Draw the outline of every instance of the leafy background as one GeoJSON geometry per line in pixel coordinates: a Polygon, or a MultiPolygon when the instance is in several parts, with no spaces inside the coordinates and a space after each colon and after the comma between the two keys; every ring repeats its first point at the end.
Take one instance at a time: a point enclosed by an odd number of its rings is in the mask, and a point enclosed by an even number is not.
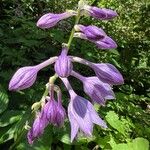
{"type": "MultiPolygon", "coordinates": [[[[102,51],[97,49],[94,45],[82,40],[74,39],[69,54],[82,57],[94,62],[108,62],[113,64],[120,70],[123,75],[125,80],[125,85],[114,87],[117,99],[113,101],[108,101],[106,107],[95,106],[98,111],[108,124],[108,129],[104,130],[97,126],[94,127],[93,138],[86,138],[81,135],[77,141],[71,144],[69,139],[70,129],[69,123],[66,121],[64,127],[59,129],[49,126],[42,137],[35,142],[32,146],[28,145],[26,137],[27,132],[24,128],[26,121],[32,122],[33,116],[30,108],[34,102],[39,101],[44,90],[45,84],[50,76],[54,73],[53,67],[49,67],[41,71],[36,82],[32,88],[16,93],[8,91],[8,84],[10,79],[15,71],[22,66],[33,65],[37,64],[51,57],[59,54],[61,49],[61,43],[66,42],[69,36],[71,28],[73,27],[74,17],[63,21],[56,27],[49,30],[41,30],[36,27],[36,22],[41,15],[47,12],[62,12],[66,9],[76,9],[78,0],[5,0],[1,0],[0,3],[0,74],[0,147],[1,150],[13,149],[20,150],[73,150],[77,149],[86,150],[145,150],[149,150],[150,130],[150,56],[149,24],[150,20],[150,3],[146,0],[89,0],[89,3],[96,6],[114,9],[118,12],[119,17],[111,21],[100,21],[90,18],[82,18],[81,23],[87,25],[92,24],[103,28],[107,34],[117,41],[118,45],[117,49],[110,51],[102,51]]],[[[84,75],[89,76],[94,73],[87,68],[78,64],[74,65],[75,70],[79,70],[84,75]]],[[[83,96],[81,83],[71,78],[74,89],[83,96]]],[[[63,95],[64,105],[67,106],[68,96],[66,91],[60,81],[56,82],[63,88],[63,95]]]]}

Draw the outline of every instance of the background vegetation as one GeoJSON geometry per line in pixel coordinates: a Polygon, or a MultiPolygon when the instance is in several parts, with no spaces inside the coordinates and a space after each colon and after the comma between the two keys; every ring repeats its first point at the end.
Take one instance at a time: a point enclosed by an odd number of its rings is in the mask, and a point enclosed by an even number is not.
{"type": "MultiPolygon", "coordinates": [[[[107,123],[109,128],[106,131],[95,125],[94,134],[92,138],[88,138],[80,137],[79,140],[71,144],[69,140],[70,127],[67,121],[64,127],[60,129],[50,126],[47,128],[45,134],[31,147],[27,142],[24,126],[27,120],[30,122],[32,118],[30,106],[35,102],[39,101],[44,90],[45,85],[50,75],[54,75],[53,67],[48,67],[40,72],[36,84],[31,88],[17,93],[8,91],[8,84],[10,79],[15,71],[22,66],[33,65],[37,64],[51,57],[59,54],[61,49],[61,43],[66,42],[69,36],[71,28],[73,27],[74,18],[62,21],[57,27],[49,30],[41,30],[36,27],[36,22],[40,16],[47,12],[62,12],[66,9],[75,9],[77,5],[78,0],[1,0],[0,3],[0,87],[0,150],[12,149],[21,150],[79,150],[96,150],[100,149],[105,150],[148,150],[150,135],[150,58],[150,42],[149,40],[150,4],[145,0],[89,0],[89,3],[96,6],[110,8],[118,11],[119,17],[111,21],[100,21],[89,18],[83,18],[80,23],[87,25],[93,24],[103,28],[107,34],[117,41],[118,45],[117,49],[110,51],[102,51],[97,49],[94,45],[82,40],[76,39],[73,42],[70,53],[71,55],[80,56],[94,62],[108,62],[114,64],[120,71],[123,75],[125,80],[125,85],[114,87],[117,99],[113,101],[108,101],[106,107],[102,107],[96,106],[96,108],[107,123]]],[[[89,76],[94,73],[83,65],[75,64],[75,69],[80,71],[83,75],[89,76]]],[[[72,82],[73,86],[77,92],[84,95],[81,84],[72,78],[72,82]]],[[[60,81],[57,83],[63,87],[63,95],[64,105],[67,107],[68,95],[60,81]]]]}

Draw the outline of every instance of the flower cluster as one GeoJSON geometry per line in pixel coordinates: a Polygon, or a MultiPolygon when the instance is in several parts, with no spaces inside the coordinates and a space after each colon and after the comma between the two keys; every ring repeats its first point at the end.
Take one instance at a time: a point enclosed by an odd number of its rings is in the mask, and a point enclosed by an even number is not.
{"type": "Polygon", "coordinates": [[[112,49],[118,47],[114,40],[109,37],[102,29],[92,25],[86,26],[79,24],[78,23],[81,16],[91,16],[97,19],[104,20],[108,20],[112,19],[118,15],[115,11],[109,9],[93,7],[88,5],[86,1],[80,0],[77,11],[67,11],[60,14],[56,14],[48,13],[44,15],[38,20],[37,25],[39,28],[46,29],[50,28],[54,26],[60,21],[64,19],[68,18],[72,16],[76,16],[75,24],[72,30],[71,35],[67,44],[62,43],[62,50],[60,55],[51,58],[35,66],[31,66],[20,68],[14,75],[11,80],[9,84],[9,90],[15,91],[22,90],[28,88],[32,86],[36,80],[37,74],[41,69],[54,63],[55,76],[50,77],[49,81],[46,85],[46,89],[40,101],[40,102],[33,104],[32,108],[35,110],[35,119],[32,126],[28,132],[28,141],[30,144],[43,133],[48,124],[52,124],[55,126],[62,127],[65,119],[67,115],[65,110],[62,104],[62,96],[60,88],[54,83],[57,78],[61,79],[68,91],[70,95],[70,100],[68,106],[68,118],[70,122],[71,128],[71,141],[73,141],[77,136],[79,129],[87,136],[92,136],[93,127],[94,123],[106,129],[107,127],[106,123],[101,119],[97,113],[94,108],[93,103],[97,103],[105,107],[106,100],[115,99],[115,95],[112,89],[113,85],[120,85],[124,83],[124,80],[121,74],[116,67],[111,64],[107,63],[94,63],[84,59],[77,57],[68,55],[68,53],[72,39],[76,37],[87,40],[97,45],[98,48],[103,49],[112,49]],[[83,83],[83,87],[84,91],[90,98],[91,102],[80,96],[76,94],[69,82],[68,79],[69,76],[73,76],[78,79],[83,83]],[[85,77],[78,73],[73,70],[73,63],[75,62],[80,63],[92,68],[95,73],[95,76],[89,77],[85,77]],[[55,91],[57,94],[57,98],[55,101],[54,95],[55,91]]]}

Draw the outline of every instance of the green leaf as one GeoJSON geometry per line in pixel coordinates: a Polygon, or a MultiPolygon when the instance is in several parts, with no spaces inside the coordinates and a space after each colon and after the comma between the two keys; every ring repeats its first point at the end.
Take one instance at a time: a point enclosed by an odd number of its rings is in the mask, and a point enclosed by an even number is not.
{"type": "Polygon", "coordinates": [[[0,145],[1,143],[5,143],[7,141],[13,138],[14,137],[14,133],[16,128],[16,124],[14,124],[13,126],[7,128],[2,128],[0,129],[0,145]],[[9,129],[8,128],[9,128],[9,129]],[[8,130],[7,129],[8,129],[8,130]],[[7,131],[6,131],[7,130],[7,131]],[[3,132],[3,133],[2,133],[3,132]]]}
{"type": "Polygon", "coordinates": [[[4,91],[0,91],[0,114],[7,109],[8,103],[9,101],[8,96],[4,91]]]}
{"type": "Polygon", "coordinates": [[[13,123],[17,121],[21,118],[22,114],[22,112],[21,111],[9,110],[11,111],[7,111],[3,113],[0,117],[0,127],[4,127],[13,123]]]}
{"type": "Polygon", "coordinates": [[[137,138],[135,139],[131,142],[118,144],[113,147],[113,150],[149,150],[149,141],[147,139],[141,138],[137,138]]]}
{"type": "Polygon", "coordinates": [[[115,129],[124,135],[125,135],[125,129],[124,125],[123,125],[121,120],[119,120],[119,118],[117,114],[113,111],[109,111],[106,116],[106,119],[109,124],[115,129]]]}
{"type": "Polygon", "coordinates": [[[28,121],[34,116],[31,114],[31,110],[29,108],[29,111],[28,109],[22,117],[20,121],[18,121],[18,123],[16,125],[16,130],[14,134],[14,139],[16,140],[20,134],[24,131],[24,128],[27,120],[28,121]]]}
{"type": "Polygon", "coordinates": [[[147,139],[141,138],[137,138],[135,139],[134,139],[132,143],[133,147],[133,150],[149,150],[149,141],[147,139]]]}

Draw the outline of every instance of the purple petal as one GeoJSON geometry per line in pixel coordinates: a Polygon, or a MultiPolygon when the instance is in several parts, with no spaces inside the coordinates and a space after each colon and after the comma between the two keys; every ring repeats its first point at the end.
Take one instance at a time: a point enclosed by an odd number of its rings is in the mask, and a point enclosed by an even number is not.
{"type": "Polygon", "coordinates": [[[44,15],[38,20],[37,25],[38,27],[43,29],[48,28],[50,28],[56,25],[59,21],[67,18],[71,16],[76,15],[70,12],[64,12],[66,13],[58,14],[48,13],[44,15]]]}
{"type": "Polygon", "coordinates": [[[94,64],[92,67],[94,70],[97,76],[100,80],[109,84],[115,85],[119,85],[124,83],[124,80],[121,74],[117,69],[116,67],[111,64],[107,63],[103,63],[99,64],[94,64]]]}
{"type": "Polygon", "coordinates": [[[102,105],[106,104],[105,103],[105,99],[114,99],[115,97],[114,92],[112,90],[110,85],[102,82],[96,77],[87,77],[83,83],[84,85],[84,90],[86,94],[90,96],[92,100],[102,105]]]}
{"type": "Polygon", "coordinates": [[[86,5],[84,8],[88,13],[89,15],[97,19],[106,20],[112,19],[117,16],[119,15],[116,13],[117,12],[109,9],[103,8],[94,7],[86,5]]]}
{"type": "Polygon", "coordinates": [[[61,54],[58,58],[55,63],[55,70],[58,75],[59,76],[65,78],[63,77],[68,77],[69,76],[71,72],[73,67],[72,63],[70,59],[67,55],[67,51],[68,51],[65,47],[63,50],[62,48],[62,53],[61,54]]]}
{"type": "Polygon", "coordinates": [[[93,125],[93,124],[90,117],[88,110],[86,104],[87,106],[87,100],[79,96],[76,96],[74,100],[72,102],[72,112],[78,123],[80,128],[87,136],[91,136],[92,135],[93,125]]]}
{"type": "Polygon", "coordinates": [[[116,42],[111,39],[111,38],[107,36],[101,40],[95,42],[95,44],[99,47],[97,48],[104,49],[113,49],[117,48],[117,46],[116,42]]]}
{"type": "Polygon", "coordinates": [[[71,111],[71,106],[69,103],[68,110],[68,116],[71,126],[71,143],[73,141],[76,136],[79,129],[79,126],[74,116],[71,111]]]}
{"type": "Polygon", "coordinates": [[[33,85],[35,81],[37,76],[37,72],[39,71],[36,67],[32,67],[28,66],[30,67],[23,67],[18,70],[17,71],[13,76],[9,84],[9,90],[17,91],[18,90],[22,90],[28,88],[33,85]]]}
{"type": "Polygon", "coordinates": [[[105,122],[100,118],[98,114],[95,110],[92,104],[88,101],[87,106],[87,107],[89,111],[91,116],[92,122],[104,128],[107,128],[107,126],[105,122]]]}

